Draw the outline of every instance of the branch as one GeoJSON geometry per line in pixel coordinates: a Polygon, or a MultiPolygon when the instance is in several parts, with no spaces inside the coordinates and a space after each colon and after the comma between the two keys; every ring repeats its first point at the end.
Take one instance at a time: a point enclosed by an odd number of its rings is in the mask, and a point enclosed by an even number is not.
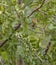
{"type": "Polygon", "coordinates": [[[42,4],[41,4],[34,9],[33,10],[27,17],[29,17],[35,12],[41,8],[45,2],[45,0],[42,0],[42,4]]]}

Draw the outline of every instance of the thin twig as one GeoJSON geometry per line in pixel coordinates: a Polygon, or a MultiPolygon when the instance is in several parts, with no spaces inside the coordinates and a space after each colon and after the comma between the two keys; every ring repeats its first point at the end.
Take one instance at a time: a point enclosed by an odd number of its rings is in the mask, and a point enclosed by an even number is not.
{"type": "Polygon", "coordinates": [[[51,44],[51,42],[49,42],[44,51],[43,55],[46,55],[48,51],[51,44]]]}
{"type": "Polygon", "coordinates": [[[42,0],[42,3],[34,9],[33,10],[27,17],[29,17],[35,12],[41,8],[45,2],[45,0],[42,0]]]}
{"type": "Polygon", "coordinates": [[[46,60],[44,60],[39,56],[35,54],[37,54],[36,50],[34,55],[36,55],[36,58],[40,60],[40,62],[45,64],[46,65],[50,65],[50,63],[45,61],[46,60]]]}
{"type": "Polygon", "coordinates": [[[8,38],[3,41],[0,42],[0,47],[4,46],[5,43],[10,40],[13,34],[13,32],[19,29],[21,25],[22,24],[18,24],[15,28],[14,26],[14,31],[13,31],[8,38]]]}
{"type": "MultiPolygon", "coordinates": [[[[19,24],[15,25],[13,29],[14,29],[14,30],[7,39],[6,39],[2,41],[0,41],[0,47],[5,46],[3,45],[7,43],[6,42],[10,40],[14,32],[20,28],[21,24],[20,22],[19,24]]],[[[19,16],[17,10],[16,12],[16,8],[15,10],[18,18],[21,16],[19,16]]]]}

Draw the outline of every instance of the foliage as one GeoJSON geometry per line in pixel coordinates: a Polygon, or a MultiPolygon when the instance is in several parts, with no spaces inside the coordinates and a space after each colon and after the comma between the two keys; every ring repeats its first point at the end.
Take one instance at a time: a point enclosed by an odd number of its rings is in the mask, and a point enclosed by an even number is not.
{"type": "Polygon", "coordinates": [[[20,3],[19,5],[17,0],[0,0],[0,65],[18,65],[18,62],[20,61],[18,61],[20,58],[23,59],[25,65],[56,65],[56,43],[55,45],[56,41],[56,0],[43,0],[44,1],[46,1],[41,5],[42,2],[42,0],[28,0],[23,0],[21,4],[20,3]],[[37,9],[40,4],[41,6],[41,7],[38,8],[40,9],[37,9]],[[17,25],[20,24],[20,26],[17,25]]]}

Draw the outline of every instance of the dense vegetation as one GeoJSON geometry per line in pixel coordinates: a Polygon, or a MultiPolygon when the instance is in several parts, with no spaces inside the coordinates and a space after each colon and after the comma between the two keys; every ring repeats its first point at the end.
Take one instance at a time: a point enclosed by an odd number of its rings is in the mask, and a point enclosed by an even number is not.
{"type": "Polygon", "coordinates": [[[0,65],[56,65],[56,0],[0,0],[0,65]]]}

